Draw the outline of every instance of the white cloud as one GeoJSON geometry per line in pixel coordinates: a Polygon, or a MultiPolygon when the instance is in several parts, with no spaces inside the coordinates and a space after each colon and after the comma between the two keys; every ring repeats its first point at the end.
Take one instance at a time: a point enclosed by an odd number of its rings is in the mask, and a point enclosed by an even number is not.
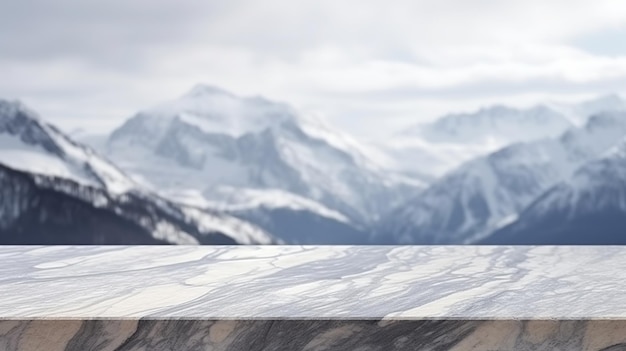
{"type": "Polygon", "coordinates": [[[262,94],[326,113],[332,122],[368,135],[383,131],[381,118],[392,127],[410,119],[433,117],[437,113],[498,101],[516,102],[529,101],[529,97],[544,98],[599,93],[617,89],[626,79],[626,54],[605,56],[577,44],[577,38],[626,29],[626,2],[618,0],[522,0],[509,1],[487,0],[391,1],[269,0],[199,1],[193,0],[128,2],[120,0],[86,2],[70,0],[55,1],[54,6],[43,0],[18,2],[0,0],[0,77],[0,96],[23,98],[62,125],[88,125],[97,119],[101,128],[110,128],[137,110],[181,94],[197,82],[216,84],[241,94],[262,94]]]}

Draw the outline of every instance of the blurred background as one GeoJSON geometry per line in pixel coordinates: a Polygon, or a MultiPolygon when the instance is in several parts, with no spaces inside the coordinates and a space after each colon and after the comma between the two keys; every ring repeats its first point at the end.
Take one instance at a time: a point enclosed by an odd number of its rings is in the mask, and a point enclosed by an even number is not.
{"type": "Polygon", "coordinates": [[[192,1],[19,1],[0,0],[0,244],[626,244],[626,102],[622,96],[626,80],[626,3],[613,0],[497,1],[493,0],[393,1],[192,1]]]}

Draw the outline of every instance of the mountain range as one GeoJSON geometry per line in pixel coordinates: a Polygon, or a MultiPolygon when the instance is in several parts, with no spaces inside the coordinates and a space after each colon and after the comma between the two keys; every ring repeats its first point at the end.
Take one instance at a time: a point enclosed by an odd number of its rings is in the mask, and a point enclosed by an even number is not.
{"type": "Polygon", "coordinates": [[[621,245],[626,244],[626,157],[626,139],[622,138],[618,144],[598,158],[588,162],[579,168],[570,176],[551,187],[520,213],[516,221],[500,229],[480,243],[485,244],[556,244],[565,245],[588,244],[621,245]]]}
{"type": "Polygon", "coordinates": [[[514,143],[532,141],[544,138],[554,138],[574,126],[583,126],[589,117],[599,112],[626,111],[626,102],[617,95],[611,94],[578,103],[568,103],[548,102],[525,108],[516,108],[503,105],[486,106],[472,112],[446,114],[432,121],[415,124],[398,131],[382,144],[377,145],[389,158],[387,165],[392,169],[423,179],[431,181],[451,171],[467,161],[496,151],[514,143]]]}
{"type": "Polygon", "coordinates": [[[106,137],[100,136],[90,147],[81,142],[81,131],[65,134],[19,102],[0,101],[0,239],[3,244],[472,244],[561,244],[626,243],[620,233],[626,208],[626,105],[617,94],[575,104],[547,103],[523,109],[499,105],[484,107],[473,112],[448,114],[431,122],[410,126],[382,143],[366,144],[291,106],[261,97],[242,97],[214,86],[198,85],[180,97],[138,112],[106,137]]]}
{"type": "Polygon", "coordinates": [[[0,100],[0,239],[3,244],[232,244],[243,243],[269,244],[280,242],[261,229],[234,217],[181,205],[163,198],[141,187],[118,168],[95,151],[70,139],[55,127],[42,121],[37,114],[20,103],[0,100]]]}
{"type": "Polygon", "coordinates": [[[385,219],[378,231],[383,242],[450,244],[455,243],[470,243],[488,236],[491,232],[510,221],[535,199],[552,186],[572,174],[575,170],[613,146],[626,134],[626,112],[604,112],[592,116],[583,127],[572,127],[557,138],[548,138],[527,142],[516,143],[484,156],[468,161],[434,182],[417,197],[407,203],[385,219]]]}

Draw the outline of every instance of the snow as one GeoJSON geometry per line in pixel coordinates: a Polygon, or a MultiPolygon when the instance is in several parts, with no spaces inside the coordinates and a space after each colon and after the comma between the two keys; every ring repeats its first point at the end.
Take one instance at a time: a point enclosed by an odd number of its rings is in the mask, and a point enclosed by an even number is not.
{"type": "MultiPolygon", "coordinates": [[[[547,205],[553,208],[575,208],[580,207],[584,204],[578,204],[583,193],[592,193],[594,189],[606,186],[616,186],[621,189],[622,184],[610,184],[617,181],[626,182],[626,138],[621,138],[614,145],[603,152],[600,152],[598,156],[583,164],[574,172],[557,186],[550,196],[540,203],[537,208],[547,209],[547,205]]],[[[602,204],[597,204],[599,208],[602,204]]],[[[615,193],[619,193],[619,189],[615,193]]]]}
{"type": "MultiPolygon", "coordinates": [[[[71,182],[51,182],[48,177],[52,176],[71,180],[79,184],[100,188],[105,192],[90,194],[89,200],[95,207],[103,207],[109,205],[109,197],[125,202],[129,192],[133,192],[144,200],[155,204],[162,210],[176,216],[178,212],[169,210],[173,208],[180,208],[158,197],[150,187],[146,187],[144,181],[136,182],[107,160],[91,149],[73,141],[54,127],[40,120],[38,116],[20,103],[5,102],[0,100],[0,123],[0,144],[0,163],[15,169],[39,175],[33,178],[35,182],[75,196],[81,196],[71,182]]],[[[201,232],[210,233],[220,232],[231,237],[238,242],[253,244],[275,242],[270,235],[247,223],[229,216],[220,216],[206,213],[198,209],[189,209],[183,206],[182,210],[187,220],[197,224],[201,232]]],[[[155,238],[178,244],[199,244],[198,240],[188,233],[179,229],[171,223],[149,216],[139,220],[145,228],[152,228],[152,234],[155,238]]],[[[166,160],[150,155],[154,160],[155,173],[159,174],[166,170],[178,172],[179,180],[183,182],[190,176],[187,170],[174,167],[163,167],[166,160]]],[[[145,161],[147,154],[140,148],[128,148],[121,151],[133,155],[139,161],[145,161]]],[[[122,216],[121,208],[115,207],[110,210],[122,216]]]]}
{"type": "Polygon", "coordinates": [[[497,223],[493,228],[494,231],[504,227],[514,222],[518,219],[519,215],[517,214],[512,214],[503,218],[499,221],[497,223]]]}
{"type": "Polygon", "coordinates": [[[18,102],[12,102],[0,101],[0,118],[8,125],[22,123],[14,133],[18,135],[9,134],[9,129],[0,130],[0,151],[3,155],[1,161],[14,168],[36,173],[71,179],[79,183],[98,186],[103,185],[112,193],[119,194],[126,192],[135,187],[134,182],[124,175],[120,170],[87,147],[77,144],[64,135],[57,129],[42,121],[37,114],[18,102]],[[44,148],[42,144],[46,142],[50,142],[61,151],[59,155],[44,148]],[[18,133],[27,133],[43,139],[41,140],[25,139],[18,133]]]}
{"type": "Polygon", "coordinates": [[[484,155],[497,150],[500,145],[486,144],[474,144],[434,143],[423,140],[420,138],[411,138],[398,136],[389,140],[383,144],[378,144],[379,149],[386,153],[391,160],[386,163],[391,169],[400,171],[413,172],[425,179],[435,177],[439,177],[465,162],[477,157],[484,155]]]}
{"type": "Polygon", "coordinates": [[[85,146],[80,146],[72,142],[58,131],[47,125],[43,125],[43,127],[54,141],[65,153],[66,161],[71,162],[77,165],[88,165],[98,178],[104,185],[107,190],[115,194],[122,194],[138,186],[124,174],[115,166],[98,155],[92,150],[85,146]]]}
{"type": "Polygon", "coordinates": [[[176,118],[195,126],[207,133],[216,133],[225,134],[237,137],[247,133],[256,132],[275,126],[283,122],[294,118],[292,109],[285,104],[274,103],[259,97],[252,97],[242,98],[214,87],[198,85],[182,97],[156,106],[141,113],[146,116],[150,116],[154,119],[160,119],[164,122],[176,118]]]}
{"type": "Polygon", "coordinates": [[[436,143],[442,142],[447,143],[474,144],[496,144],[501,146],[518,141],[526,141],[557,136],[572,125],[566,117],[545,105],[538,105],[528,109],[517,109],[499,105],[495,105],[470,113],[451,114],[443,116],[433,122],[414,126],[400,134],[410,136],[418,136],[425,140],[436,143]]]}
{"type": "Polygon", "coordinates": [[[200,209],[191,207],[183,207],[183,211],[187,219],[193,221],[201,231],[218,231],[232,238],[242,244],[271,244],[273,241],[272,237],[261,229],[246,222],[230,216],[219,216],[208,213],[200,209]]]}
{"type": "Polygon", "coordinates": [[[15,136],[0,132],[0,163],[14,169],[38,174],[71,179],[79,183],[94,186],[98,184],[83,171],[67,163],[38,146],[27,144],[15,136]]]}
{"type": "Polygon", "coordinates": [[[235,211],[248,210],[263,207],[271,209],[290,209],[296,211],[307,211],[312,212],[320,216],[336,220],[340,222],[346,223],[350,222],[348,218],[337,211],[332,210],[321,204],[312,200],[282,190],[274,189],[254,189],[223,187],[218,187],[215,193],[209,198],[216,198],[213,202],[205,202],[209,207],[217,210],[226,211],[235,211]]]}
{"type": "Polygon", "coordinates": [[[172,243],[176,243],[180,245],[195,245],[199,244],[198,240],[188,234],[177,229],[169,223],[163,221],[159,221],[152,232],[152,236],[158,239],[166,241],[172,243]]]}
{"type": "Polygon", "coordinates": [[[278,189],[261,189],[239,188],[224,186],[220,186],[212,190],[204,193],[196,189],[172,190],[167,190],[162,193],[165,197],[188,206],[210,209],[215,211],[229,213],[252,210],[260,208],[272,209],[287,209],[295,211],[304,211],[311,212],[319,216],[345,223],[351,222],[346,216],[315,201],[278,189]]]}
{"type": "Polygon", "coordinates": [[[247,174],[246,169],[243,165],[225,160],[215,155],[218,150],[212,150],[201,144],[194,145],[193,141],[188,139],[187,142],[193,145],[189,147],[203,154],[204,158],[201,167],[197,168],[181,165],[179,161],[160,155],[149,149],[129,144],[123,141],[118,142],[109,150],[119,166],[131,174],[131,177],[136,179],[145,184],[150,184],[152,189],[173,189],[183,191],[190,188],[202,190],[214,184],[229,184],[234,185],[247,184],[247,174]]]}
{"type": "Polygon", "coordinates": [[[388,159],[386,155],[376,148],[359,142],[350,135],[334,129],[319,115],[311,113],[301,115],[300,126],[304,132],[312,137],[323,140],[330,145],[339,150],[344,150],[354,157],[361,167],[376,171],[382,171],[384,168],[380,165],[385,163],[388,159]]]}
{"type": "Polygon", "coordinates": [[[584,126],[587,122],[590,116],[603,112],[612,111],[626,111],[626,102],[618,94],[610,94],[608,95],[600,96],[596,98],[578,103],[571,103],[549,102],[546,104],[551,108],[561,113],[569,119],[575,126],[584,126]]]}
{"type": "Polygon", "coordinates": [[[626,212],[626,177],[626,138],[621,138],[614,146],[583,164],[574,172],[547,191],[542,198],[527,210],[529,214],[519,219],[524,224],[528,221],[533,221],[551,213],[566,213],[568,219],[572,219],[581,214],[597,212],[607,209],[626,212]]]}
{"type": "Polygon", "coordinates": [[[309,145],[304,143],[300,143],[292,139],[280,139],[280,150],[284,159],[290,164],[292,168],[298,171],[303,180],[311,186],[314,192],[316,188],[324,186],[331,189],[334,194],[343,199],[351,198],[353,189],[343,182],[338,181],[341,172],[345,169],[346,165],[338,159],[337,151],[332,149],[324,148],[313,148],[309,145]]]}
{"type": "Polygon", "coordinates": [[[603,154],[601,158],[610,159],[626,159],[626,135],[622,139],[617,142],[614,146],[609,149],[603,154]]]}
{"type": "Polygon", "coordinates": [[[562,103],[552,101],[526,109],[517,109],[499,105],[483,108],[470,113],[460,113],[444,115],[433,122],[415,125],[407,128],[382,143],[378,143],[378,147],[387,157],[383,159],[386,165],[395,170],[415,173],[416,175],[439,177],[471,159],[485,155],[516,142],[537,140],[556,137],[572,126],[584,127],[590,116],[607,112],[626,111],[626,102],[617,95],[613,94],[578,103],[562,103]]]}
{"type": "MultiPolygon", "coordinates": [[[[443,241],[452,239],[470,241],[479,239],[505,224],[539,196],[564,179],[568,179],[573,188],[587,187],[598,177],[589,175],[570,177],[581,165],[602,155],[626,135],[626,113],[606,112],[591,118],[582,128],[573,127],[560,137],[515,144],[483,157],[468,162],[434,182],[414,200],[406,204],[392,216],[384,230],[394,233],[395,237],[411,242],[411,234],[431,236],[431,240],[443,241]],[[474,197],[484,201],[489,209],[488,217],[474,216],[470,201],[474,197]],[[464,217],[458,217],[459,210],[464,217]]],[[[554,202],[542,201],[546,207],[577,200],[573,195],[560,198],[555,197],[554,202]]],[[[589,174],[602,174],[602,171],[589,174]]],[[[612,175],[620,170],[614,169],[612,175]]]]}
{"type": "MultiPolygon", "coordinates": [[[[137,174],[154,184],[154,188],[170,193],[179,193],[195,190],[204,195],[205,200],[215,202],[213,189],[221,185],[241,189],[243,198],[251,196],[248,189],[269,189],[281,191],[273,194],[280,198],[281,206],[286,206],[287,201],[294,201],[293,207],[303,206],[313,210],[312,204],[303,205],[302,198],[307,198],[329,210],[360,221],[371,221],[385,208],[390,198],[404,196],[394,189],[423,186],[423,182],[410,180],[405,176],[390,171],[371,158],[367,151],[375,149],[363,146],[349,136],[334,130],[317,116],[299,113],[285,104],[272,102],[260,97],[239,97],[211,86],[198,86],[185,96],[140,113],[115,132],[110,139],[107,152],[122,168],[132,174],[137,174]]],[[[273,206],[266,196],[255,193],[256,201],[247,202],[273,206]]]]}

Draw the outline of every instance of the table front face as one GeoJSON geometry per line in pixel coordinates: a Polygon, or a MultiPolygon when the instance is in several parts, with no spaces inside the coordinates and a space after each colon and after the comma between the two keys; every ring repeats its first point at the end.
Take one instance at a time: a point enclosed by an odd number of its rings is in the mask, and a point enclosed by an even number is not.
{"type": "Polygon", "coordinates": [[[543,247],[449,246],[442,247],[398,246],[136,246],[72,246],[34,247],[0,246],[0,317],[6,319],[35,318],[144,318],[253,319],[455,319],[563,319],[626,318],[626,247],[543,247]]]}
{"type": "Polygon", "coordinates": [[[548,351],[565,350],[588,351],[626,351],[626,321],[525,321],[513,320],[479,321],[448,320],[408,321],[385,321],[271,320],[238,321],[200,320],[69,320],[0,321],[0,349],[4,351],[147,351],[169,351],[174,350],[197,351],[274,351],[278,350],[301,351],[413,351],[417,350],[458,351],[548,351]]]}

